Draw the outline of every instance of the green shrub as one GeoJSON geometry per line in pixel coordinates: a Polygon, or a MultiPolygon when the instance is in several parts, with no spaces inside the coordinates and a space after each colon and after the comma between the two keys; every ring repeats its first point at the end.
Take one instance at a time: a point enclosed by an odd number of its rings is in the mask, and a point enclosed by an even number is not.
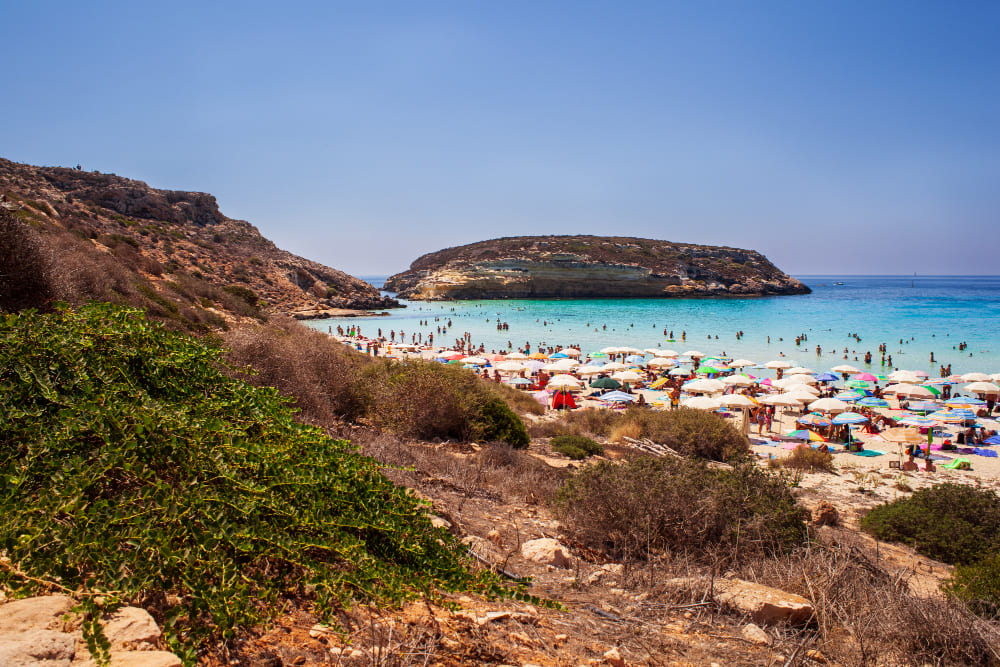
{"type": "Polygon", "coordinates": [[[993,553],[977,563],[956,567],[945,587],[947,591],[964,601],[974,611],[978,614],[985,617],[1000,620],[1000,553],[993,553]]]}
{"type": "Polygon", "coordinates": [[[369,416],[376,425],[404,436],[424,439],[449,438],[463,440],[502,441],[519,448],[527,447],[531,441],[522,422],[491,388],[490,383],[485,382],[468,370],[421,360],[399,361],[383,359],[369,364],[361,374],[360,383],[369,416]]]}
{"type": "MultiPolygon", "coordinates": [[[[155,598],[168,645],[192,664],[197,646],[212,638],[229,639],[280,611],[284,595],[312,598],[314,611],[326,622],[335,623],[334,610],[354,597],[387,604],[435,591],[481,590],[490,594],[505,594],[491,576],[469,574],[454,538],[430,525],[424,505],[380,474],[378,462],[359,455],[349,443],[328,438],[323,431],[296,421],[286,399],[274,389],[257,388],[224,375],[220,351],[146,320],[140,311],[97,305],[45,316],[29,313],[0,315],[0,548],[13,566],[0,569],[0,583],[21,594],[46,589],[45,582],[73,591],[102,591],[107,606],[155,598]]],[[[98,598],[86,597],[93,613],[98,598]]]]}
{"type": "Polygon", "coordinates": [[[780,465],[787,468],[812,472],[817,470],[829,472],[833,470],[833,457],[832,453],[818,449],[814,449],[807,445],[802,445],[793,450],[790,455],[779,460],[780,465]]]}
{"type": "Polygon", "coordinates": [[[553,438],[550,442],[552,450],[563,454],[574,460],[581,460],[593,455],[600,455],[604,452],[603,447],[592,439],[576,435],[560,435],[553,438]]]}
{"type": "Polygon", "coordinates": [[[641,457],[625,463],[602,462],[585,468],[565,483],[557,495],[555,509],[567,533],[589,546],[603,550],[617,558],[642,558],[667,551],[682,551],[697,560],[729,562],[786,550],[802,542],[807,534],[802,512],[791,495],[783,477],[769,473],[749,463],[730,469],[709,468],[702,462],[687,459],[641,457]]]}
{"type": "Polygon", "coordinates": [[[880,539],[907,543],[923,555],[948,563],[970,565],[989,555],[1000,552],[1000,498],[994,491],[953,483],[943,483],[914,492],[911,496],[879,505],[861,519],[861,528],[880,539]]]}

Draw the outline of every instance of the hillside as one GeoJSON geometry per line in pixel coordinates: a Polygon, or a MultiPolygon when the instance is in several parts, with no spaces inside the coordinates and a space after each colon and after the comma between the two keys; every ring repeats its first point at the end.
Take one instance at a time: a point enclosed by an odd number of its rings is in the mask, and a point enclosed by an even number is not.
{"type": "Polygon", "coordinates": [[[392,276],[384,289],[397,292],[401,298],[420,300],[527,298],[674,297],[760,296],[810,293],[809,288],[781,271],[757,251],[624,237],[566,236],[539,236],[494,239],[426,254],[412,263],[409,270],[392,276]]]}
{"type": "Polygon", "coordinates": [[[248,302],[251,310],[291,314],[302,319],[341,309],[381,309],[399,305],[359,278],[281,250],[248,222],[229,218],[220,211],[214,196],[204,193],[154,189],[145,183],[115,175],[57,167],[37,167],[0,159],[0,191],[3,208],[37,231],[53,263],[52,270],[64,283],[80,273],[81,263],[90,273],[107,276],[90,280],[104,285],[64,285],[64,294],[53,295],[66,301],[117,300],[147,306],[152,302],[172,315],[187,308],[189,321],[205,322],[213,317],[228,320],[246,315],[219,294],[220,288],[248,302]]]}

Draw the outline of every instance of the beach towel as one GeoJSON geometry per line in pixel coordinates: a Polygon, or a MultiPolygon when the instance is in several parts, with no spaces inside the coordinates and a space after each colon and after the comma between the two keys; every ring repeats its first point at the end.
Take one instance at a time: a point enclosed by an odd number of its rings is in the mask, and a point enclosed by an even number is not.
{"type": "Polygon", "coordinates": [[[878,450],[866,449],[865,450],[854,452],[850,452],[856,456],[869,457],[880,456],[886,453],[878,450]]]}
{"type": "Polygon", "coordinates": [[[973,451],[974,454],[979,456],[995,458],[999,456],[997,452],[989,449],[979,448],[974,448],[973,451]]]}
{"type": "Polygon", "coordinates": [[[955,470],[960,469],[967,470],[971,469],[971,462],[967,459],[962,457],[958,457],[949,463],[941,465],[944,468],[955,470]]]}

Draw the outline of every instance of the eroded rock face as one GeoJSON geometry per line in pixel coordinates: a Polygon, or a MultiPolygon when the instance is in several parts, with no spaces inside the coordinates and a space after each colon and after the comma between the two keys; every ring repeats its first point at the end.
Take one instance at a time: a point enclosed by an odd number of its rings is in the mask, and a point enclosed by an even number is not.
{"type": "Polygon", "coordinates": [[[426,255],[413,262],[409,270],[391,277],[384,289],[398,292],[400,297],[419,300],[521,298],[561,298],[755,296],[808,293],[810,288],[782,272],[756,251],[620,237],[568,236],[503,238],[444,250],[426,255]]]}

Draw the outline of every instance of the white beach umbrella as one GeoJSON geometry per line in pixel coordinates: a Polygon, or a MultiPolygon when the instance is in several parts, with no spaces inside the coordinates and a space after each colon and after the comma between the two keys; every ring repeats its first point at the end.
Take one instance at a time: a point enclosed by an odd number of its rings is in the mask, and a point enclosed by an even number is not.
{"type": "Polygon", "coordinates": [[[706,356],[705,353],[695,350],[691,350],[684,352],[681,356],[685,356],[694,359],[698,359],[706,356]]]}
{"type": "Polygon", "coordinates": [[[694,380],[683,385],[682,389],[689,393],[715,393],[723,391],[726,386],[720,381],[712,379],[703,378],[694,380]]]}
{"type": "Polygon", "coordinates": [[[768,362],[764,364],[765,368],[774,369],[787,369],[792,367],[792,364],[786,361],[782,360],[774,360],[768,362]]]}
{"type": "Polygon", "coordinates": [[[464,364],[480,365],[486,365],[490,361],[481,357],[467,357],[461,360],[464,364]]]}
{"type": "Polygon", "coordinates": [[[644,351],[640,349],[633,347],[622,347],[620,349],[622,354],[626,354],[633,355],[631,354],[639,355],[643,355],[644,351]]]}
{"type": "Polygon", "coordinates": [[[808,406],[810,410],[832,413],[836,413],[845,412],[849,410],[851,406],[845,402],[835,398],[823,398],[811,402],[808,406]]]}
{"type": "Polygon", "coordinates": [[[660,348],[647,348],[643,351],[647,354],[649,354],[655,357],[663,356],[662,354],[663,350],[660,348]]]}
{"type": "Polygon", "coordinates": [[[529,359],[529,356],[523,353],[518,351],[514,351],[506,355],[506,358],[510,360],[524,360],[529,359]]]}
{"type": "Polygon", "coordinates": [[[991,374],[990,377],[992,381],[996,382],[1000,382],[1000,373],[995,373],[997,374],[991,374]]]}
{"type": "Polygon", "coordinates": [[[622,370],[626,370],[629,366],[625,364],[618,362],[611,362],[600,367],[605,371],[609,372],[622,370]]]}
{"type": "Polygon", "coordinates": [[[747,386],[755,383],[755,380],[743,375],[732,375],[723,377],[720,381],[727,385],[734,385],[747,386]]]}
{"type": "Polygon", "coordinates": [[[527,368],[523,363],[515,360],[499,362],[494,366],[497,370],[508,372],[518,372],[527,368]]]}
{"type": "Polygon", "coordinates": [[[737,359],[728,364],[732,367],[737,368],[741,368],[749,366],[753,366],[757,364],[753,361],[745,359],[737,359]]]}
{"type": "Polygon", "coordinates": [[[811,402],[817,399],[818,392],[812,388],[806,385],[797,385],[784,392],[789,395],[799,397],[805,402],[811,402]]]}
{"type": "Polygon", "coordinates": [[[560,351],[570,357],[578,358],[582,355],[581,350],[574,348],[566,348],[560,351]]]}
{"type": "Polygon", "coordinates": [[[748,397],[740,394],[733,394],[724,396],[719,399],[720,404],[727,407],[737,407],[746,408],[755,407],[756,403],[748,397]]]}
{"type": "Polygon", "coordinates": [[[964,387],[964,391],[980,394],[996,394],[1000,393],[1000,386],[991,382],[981,381],[976,381],[969,384],[964,387]]]}
{"type": "Polygon", "coordinates": [[[905,383],[888,385],[884,390],[885,393],[894,393],[898,395],[913,397],[934,397],[933,392],[922,386],[905,383]]]}
{"type": "Polygon", "coordinates": [[[991,377],[988,374],[980,372],[971,372],[962,375],[961,377],[962,381],[967,382],[987,382],[991,381],[991,377]]]}
{"type": "Polygon", "coordinates": [[[672,359],[666,358],[657,357],[648,362],[648,366],[655,367],[667,367],[676,365],[677,362],[672,359]]]}
{"type": "Polygon", "coordinates": [[[783,380],[787,379],[792,384],[802,384],[813,385],[819,383],[813,375],[802,373],[796,373],[794,374],[786,375],[783,380]]]}
{"type": "Polygon", "coordinates": [[[670,370],[668,374],[672,376],[683,376],[688,375],[689,371],[681,367],[677,367],[670,370]]]}
{"type": "Polygon", "coordinates": [[[831,368],[831,372],[838,373],[845,373],[850,374],[861,373],[860,369],[847,364],[843,364],[831,368]]]}
{"type": "Polygon", "coordinates": [[[779,380],[771,380],[771,387],[777,387],[784,390],[788,390],[796,386],[809,386],[808,384],[800,379],[795,379],[802,376],[791,376],[785,377],[779,380]]]}
{"type": "Polygon", "coordinates": [[[785,375],[808,374],[814,373],[811,369],[801,366],[797,366],[789,368],[785,371],[785,375]]]}
{"type": "Polygon", "coordinates": [[[612,378],[621,382],[637,382],[645,379],[640,374],[630,370],[624,370],[612,374],[612,378]]]}
{"type": "Polygon", "coordinates": [[[888,375],[888,380],[895,383],[917,383],[921,382],[921,378],[912,371],[906,370],[898,370],[888,375]]]}
{"type": "Polygon", "coordinates": [[[707,410],[717,410],[721,405],[720,400],[704,396],[698,396],[683,400],[680,404],[681,406],[689,408],[707,410]]]}
{"type": "Polygon", "coordinates": [[[587,376],[593,375],[597,375],[605,372],[605,369],[603,367],[591,366],[582,366],[579,370],[575,371],[580,375],[587,376]]]}
{"type": "Polygon", "coordinates": [[[783,393],[765,396],[761,400],[761,402],[769,405],[782,406],[786,406],[790,407],[799,406],[808,401],[798,396],[788,393],[783,393]]]}
{"type": "Polygon", "coordinates": [[[564,387],[568,388],[579,387],[582,383],[582,381],[570,375],[563,374],[561,375],[557,375],[550,379],[546,386],[556,388],[564,387]]]}
{"type": "Polygon", "coordinates": [[[679,353],[674,350],[670,349],[663,349],[658,351],[656,356],[661,357],[667,357],[667,358],[680,356],[679,353]]]}
{"type": "Polygon", "coordinates": [[[545,370],[552,370],[560,372],[570,371],[579,366],[578,362],[572,359],[561,359],[545,366],[545,370]]]}

